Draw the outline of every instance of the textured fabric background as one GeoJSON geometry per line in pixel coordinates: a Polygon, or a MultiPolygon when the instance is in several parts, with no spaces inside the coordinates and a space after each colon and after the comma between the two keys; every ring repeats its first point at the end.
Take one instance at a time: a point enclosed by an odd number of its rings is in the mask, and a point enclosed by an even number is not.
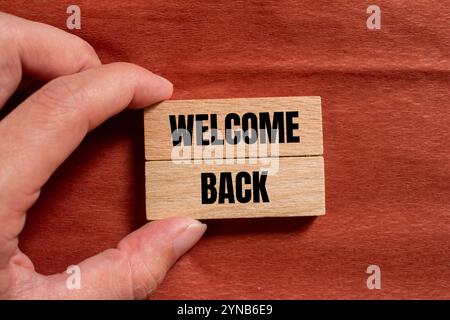
{"type": "MultiPolygon", "coordinates": [[[[94,45],[104,62],[124,60],[139,64],[170,79],[175,85],[174,99],[315,95],[322,96],[326,186],[327,216],[317,218],[259,219],[210,221],[206,237],[174,267],[153,298],[382,298],[450,298],[450,27],[450,1],[444,1],[320,1],[174,1],[170,0],[148,1],[28,1],[0,0],[0,10],[66,29],[66,7],[74,2],[81,7],[82,30],[73,31],[94,45]],[[378,4],[382,11],[382,30],[370,31],[366,26],[368,4],[378,4]],[[382,290],[368,290],[366,268],[371,264],[380,265],[382,273],[382,290]]],[[[38,271],[46,274],[64,271],[66,267],[115,244],[126,234],[145,223],[143,133],[141,112],[126,111],[91,133],[81,146],[59,170],[44,189],[38,203],[30,210],[26,227],[21,238],[21,247],[34,261],[38,271]]]]}

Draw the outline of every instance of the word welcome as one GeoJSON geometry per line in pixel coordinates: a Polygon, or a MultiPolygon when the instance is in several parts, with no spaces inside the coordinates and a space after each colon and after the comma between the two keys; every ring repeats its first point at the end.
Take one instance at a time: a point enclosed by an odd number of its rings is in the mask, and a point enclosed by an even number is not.
{"type": "Polygon", "coordinates": [[[231,145],[239,144],[242,140],[245,144],[254,144],[258,142],[262,144],[271,143],[296,143],[300,142],[300,137],[295,134],[295,130],[299,130],[299,124],[295,121],[299,116],[299,111],[289,111],[287,112],[274,112],[272,116],[269,112],[261,112],[257,114],[250,112],[243,114],[241,118],[237,113],[229,113],[224,117],[225,138],[221,139],[219,135],[217,114],[198,114],[178,115],[178,122],[176,115],[169,115],[173,147],[178,146],[182,143],[186,146],[190,146],[194,143],[199,146],[212,145],[224,145],[225,142],[231,145]],[[204,134],[208,132],[209,138],[204,134]],[[193,140],[194,134],[195,127],[195,137],[193,140]]]}

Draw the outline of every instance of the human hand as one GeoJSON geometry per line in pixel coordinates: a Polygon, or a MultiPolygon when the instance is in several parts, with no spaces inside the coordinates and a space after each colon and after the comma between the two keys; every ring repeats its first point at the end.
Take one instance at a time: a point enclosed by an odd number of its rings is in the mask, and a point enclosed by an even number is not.
{"type": "Polygon", "coordinates": [[[53,27],[0,13],[0,109],[20,85],[23,73],[49,82],[17,107],[0,122],[0,298],[31,299],[49,298],[54,299],[78,298],[83,299],[121,299],[144,298],[153,291],[162,280],[170,267],[199,240],[207,227],[196,220],[181,218],[151,222],[121,240],[116,248],[107,250],[80,263],[81,286],[80,290],[68,290],[66,283],[68,274],[64,273],[47,276],[36,273],[31,261],[18,247],[18,237],[24,225],[27,211],[39,197],[40,190],[50,176],[80,143],[88,132],[126,107],[139,108],[170,98],[173,88],[170,82],[138,66],[126,63],[117,63],[102,65],[93,48],[80,38],[53,27]]]}

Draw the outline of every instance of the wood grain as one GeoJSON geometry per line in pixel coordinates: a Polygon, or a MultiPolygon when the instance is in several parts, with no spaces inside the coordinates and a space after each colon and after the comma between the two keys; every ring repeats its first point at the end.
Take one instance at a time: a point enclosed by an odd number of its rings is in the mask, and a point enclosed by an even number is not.
{"type": "MultiPolygon", "coordinates": [[[[242,137],[236,145],[224,143],[225,150],[218,154],[204,151],[212,146],[201,146],[195,145],[197,131],[195,124],[192,136],[193,144],[189,158],[202,158],[206,157],[217,158],[225,157],[230,147],[233,155],[237,155],[241,149],[247,158],[253,156],[260,151],[264,151],[266,156],[288,156],[323,155],[323,149],[321,103],[320,97],[272,97],[268,98],[256,98],[175,100],[163,102],[146,109],[144,113],[145,153],[147,160],[172,160],[172,152],[176,152],[184,144],[174,147],[172,141],[172,131],[168,115],[174,115],[177,120],[180,115],[196,115],[200,114],[209,115],[217,115],[217,129],[220,134],[219,138],[223,139],[225,135],[225,116],[234,113],[239,115],[240,126],[233,123],[232,130],[242,130],[242,116],[247,113],[254,113],[257,117],[258,128],[262,122],[259,116],[260,112],[269,112],[273,125],[273,113],[278,112],[298,112],[299,117],[294,120],[299,127],[293,133],[301,139],[298,143],[281,143],[277,140],[277,148],[272,148],[273,144],[261,144],[259,139],[255,144],[245,144],[242,137]]],[[[209,118],[204,124],[209,126],[212,120],[209,118]]],[[[206,138],[209,132],[203,134],[206,138]]]]}
{"type": "MultiPolygon", "coordinates": [[[[246,159],[245,163],[215,165],[199,164],[184,164],[178,161],[150,161],[146,163],[146,182],[147,218],[153,220],[177,216],[186,216],[198,219],[241,218],[260,217],[303,216],[315,216],[325,214],[324,176],[323,157],[290,157],[266,159],[246,159]],[[269,202],[253,202],[256,194],[252,194],[252,201],[246,203],[230,202],[206,204],[202,203],[201,174],[206,172],[215,174],[217,181],[215,189],[219,190],[219,178],[221,173],[228,172],[232,173],[234,185],[237,172],[261,172],[269,168],[267,160],[277,162],[277,171],[270,171],[267,176],[266,187],[269,202]]],[[[251,185],[243,187],[251,189],[251,185]]],[[[234,193],[238,192],[234,186],[234,193]]]]}

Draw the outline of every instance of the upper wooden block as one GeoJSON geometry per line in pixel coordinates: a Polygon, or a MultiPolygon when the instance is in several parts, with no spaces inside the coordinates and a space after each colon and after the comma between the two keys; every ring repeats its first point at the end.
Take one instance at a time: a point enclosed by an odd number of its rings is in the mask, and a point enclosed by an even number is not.
{"type": "Polygon", "coordinates": [[[171,100],[162,102],[146,109],[144,113],[145,147],[145,154],[146,160],[176,160],[180,157],[192,159],[207,158],[241,158],[275,156],[307,156],[323,154],[322,134],[321,97],[272,97],[270,98],[210,99],[198,100],[171,100]]]}

